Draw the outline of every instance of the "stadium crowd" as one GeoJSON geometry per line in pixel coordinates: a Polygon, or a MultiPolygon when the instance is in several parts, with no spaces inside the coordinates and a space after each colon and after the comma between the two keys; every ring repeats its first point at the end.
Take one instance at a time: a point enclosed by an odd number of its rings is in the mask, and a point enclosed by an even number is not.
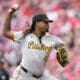
{"type": "Polygon", "coordinates": [[[54,22],[50,24],[49,34],[54,34],[59,37],[63,40],[67,48],[68,52],[69,59],[69,63],[66,67],[62,68],[59,64],[56,58],[56,51],[54,50],[52,51],[48,61],[46,65],[46,71],[50,73],[52,75],[61,80],[80,80],[80,33],[79,35],[80,27],[80,0],[0,0],[0,57],[4,57],[5,61],[4,63],[5,68],[8,72],[10,77],[11,77],[14,70],[19,63],[21,59],[21,49],[18,44],[10,40],[5,38],[2,36],[3,30],[3,26],[5,18],[7,14],[8,9],[12,4],[17,3],[21,6],[20,7],[18,11],[13,15],[11,24],[12,28],[12,30],[18,31],[23,30],[31,25],[31,20],[33,15],[37,13],[46,12],[49,18],[53,19],[54,21],[54,22]]]}

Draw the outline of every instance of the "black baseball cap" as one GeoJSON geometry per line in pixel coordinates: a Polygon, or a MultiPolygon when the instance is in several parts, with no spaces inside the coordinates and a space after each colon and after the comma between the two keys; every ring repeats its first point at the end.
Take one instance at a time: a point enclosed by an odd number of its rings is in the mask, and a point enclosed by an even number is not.
{"type": "Polygon", "coordinates": [[[49,22],[53,22],[53,20],[49,20],[46,14],[44,13],[40,13],[35,15],[34,14],[32,21],[32,23],[39,21],[49,22]]]}

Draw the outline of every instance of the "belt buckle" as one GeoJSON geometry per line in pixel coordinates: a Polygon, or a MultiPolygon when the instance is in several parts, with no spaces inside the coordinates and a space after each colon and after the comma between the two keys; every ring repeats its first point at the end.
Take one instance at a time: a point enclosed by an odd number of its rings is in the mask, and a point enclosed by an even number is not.
{"type": "Polygon", "coordinates": [[[38,78],[39,78],[43,75],[39,75],[33,74],[33,77],[38,78]]]}

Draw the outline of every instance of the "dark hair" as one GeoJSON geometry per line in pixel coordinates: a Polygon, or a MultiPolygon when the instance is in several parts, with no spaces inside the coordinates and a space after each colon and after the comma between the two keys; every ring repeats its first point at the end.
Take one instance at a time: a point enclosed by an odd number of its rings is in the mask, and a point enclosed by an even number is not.
{"type": "Polygon", "coordinates": [[[33,22],[31,26],[30,33],[32,33],[35,29],[35,23],[37,22],[33,22]]]}

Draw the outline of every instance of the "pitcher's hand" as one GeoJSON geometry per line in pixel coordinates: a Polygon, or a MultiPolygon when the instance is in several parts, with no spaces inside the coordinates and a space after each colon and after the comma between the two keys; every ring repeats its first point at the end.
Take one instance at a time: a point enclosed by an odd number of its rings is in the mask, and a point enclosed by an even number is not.
{"type": "Polygon", "coordinates": [[[12,14],[17,10],[19,9],[19,5],[18,4],[14,4],[9,8],[8,12],[12,14]]]}

